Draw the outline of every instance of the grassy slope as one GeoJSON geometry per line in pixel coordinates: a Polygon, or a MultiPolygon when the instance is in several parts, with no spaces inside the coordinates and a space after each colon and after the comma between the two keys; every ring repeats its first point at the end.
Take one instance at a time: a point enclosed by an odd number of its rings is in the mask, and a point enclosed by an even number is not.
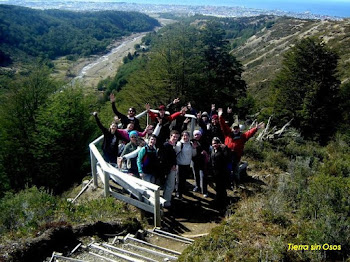
{"type": "Polygon", "coordinates": [[[293,18],[281,17],[268,29],[265,28],[255,35],[250,38],[242,45],[231,51],[244,65],[245,71],[243,76],[248,84],[250,93],[256,98],[260,99],[265,96],[268,91],[268,83],[274,76],[280,67],[283,57],[283,53],[287,51],[297,40],[306,37],[315,37],[320,38],[339,54],[340,58],[339,65],[339,75],[342,82],[348,82],[350,77],[350,20],[338,21],[328,21],[302,20],[293,18]]]}

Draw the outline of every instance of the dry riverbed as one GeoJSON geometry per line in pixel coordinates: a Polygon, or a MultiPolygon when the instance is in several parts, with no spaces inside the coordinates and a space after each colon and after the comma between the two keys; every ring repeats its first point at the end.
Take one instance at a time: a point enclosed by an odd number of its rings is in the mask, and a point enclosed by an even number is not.
{"type": "Polygon", "coordinates": [[[130,53],[132,54],[135,50],[134,46],[141,42],[142,37],[146,35],[146,33],[137,33],[121,39],[113,43],[113,45],[109,48],[110,50],[107,54],[100,56],[92,56],[88,58],[81,58],[74,62],[66,59],[66,57],[62,57],[54,61],[55,69],[54,76],[60,79],[64,79],[66,81],[78,81],[82,84],[88,87],[96,88],[98,83],[102,80],[108,77],[114,77],[118,69],[123,64],[123,58],[130,53]]]}
{"type": "MultiPolygon", "coordinates": [[[[123,64],[123,59],[129,53],[133,54],[135,50],[135,45],[141,43],[142,37],[146,35],[149,32],[145,32],[141,33],[136,33],[118,40],[113,43],[108,49],[108,53],[101,55],[96,55],[85,58],[81,58],[76,61],[71,61],[64,57],[59,58],[53,61],[55,67],[55,71],[53,75],[59,79],[66,81],[78,81],[85,86],[88,87],[96,88],[99,82],[104,79],[115,76],[119,67],[123,64]]],[[[176,22],[176,21],[168,19],[161,19],[156,15],[152,15],[157,19],[158,19],[162,26],[176,22]]]]}

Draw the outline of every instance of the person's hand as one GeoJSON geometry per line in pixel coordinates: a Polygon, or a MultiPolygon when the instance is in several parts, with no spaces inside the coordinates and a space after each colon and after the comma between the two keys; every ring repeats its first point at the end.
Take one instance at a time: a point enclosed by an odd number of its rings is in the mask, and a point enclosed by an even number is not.
{"type": "Polygon", "coordinates": [[[227,113],[230,114],[232,113],[232,108],[228,107],[227,108],[227,113]]]}
{"type": "Polygon", "coordinates": [[[223,109],[222,108],[218,108],[218,115],[219,117],[223,115],[223,109]]]}
{"type": "Polygon", "coordinates": [[[260,123],[255,126],[259,129],[264,128],[265,128],[265,123],[264,122],[260,122],[260,123]]]}
{"type": "Polygon", "coordinates": [[[197,141],[193,141],[192,146],[195,150],[198,146],[198,145],[197,141]]]}
{"type": "Polygon", "coordinates": [[[172,103],[175,104],[181,101],[180,100],[179,98],[175,98],[172,103]]]}
{"type": "Polygon", "coordinates": [[[114,103],[116,100],[114,93],[111,93],[110,96],[110,102],[114,103]]]}
{"type": "Polygon", "coordinates": [[[120,118],[119,120],[118,116],[114,116],[114,122],[116,123],[120,123],[120,118]]]}
{"type": "Polygon", "coordinates": [[[184,121],[185,124],[188,124],[190,122],[190,118],[186,118],[184,121]]]}
{"type": "Polygon", "coordinates": [[[176,171],[177,170],[177,166],[175,165],[173,165],[171,169],[171,171],[176,171]]]}
{"type": "Polygon", "coordinates": [[[186,114],[187,108],[185,107],[183,107],[180,112],[182,115],[186,114]]]}
{"type": "Polygon", "coordinates": [[[96,111],[92,113],[94,115],[92,116],[97,116],[98,114],[96,111]]]}
{"type": "Polygon", "coordinates": [[[163,125],[162,124],[163,119],[159,117],[157,117],[157,122],[158,120],[159,125],[163,125]]]}
{"type": "Polygon", "coordinates": [[[147,110],[148,113],[150,111],[150,107],[149,103],[146,103],[145,105],[145,109],[147,110]]]}

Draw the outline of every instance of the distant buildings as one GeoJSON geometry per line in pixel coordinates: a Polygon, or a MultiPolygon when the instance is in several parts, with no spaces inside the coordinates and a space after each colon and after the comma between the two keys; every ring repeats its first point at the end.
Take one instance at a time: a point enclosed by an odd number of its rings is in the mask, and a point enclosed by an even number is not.
{"type": "MultiPolygon", "coordinates": [[[[101,2],[63,1],[45,1],[35,0],[37,1],[12,0],[9,4],[28,7],[38,9],[55,9],[77,11],[98,11],[107,10],[130,11],[135,11],[148,14],[161,13],[172,13],[187,16],[191,16],[195,14],[199,14],[211,16],[226,17],[247,17],[261,15],[267,15],[286,16],[304,19],[335,20],[343,20],[340,18],[329,16],[313,14],[309,12],[299,13],[288,12],[279,10],[265,10],[241,7],[211,6],[200,6],[178,5],[152,4],[142,4],[119,2],[101,2]]],[[[1,2],[7,4],[10,2],[1,2]]]]}

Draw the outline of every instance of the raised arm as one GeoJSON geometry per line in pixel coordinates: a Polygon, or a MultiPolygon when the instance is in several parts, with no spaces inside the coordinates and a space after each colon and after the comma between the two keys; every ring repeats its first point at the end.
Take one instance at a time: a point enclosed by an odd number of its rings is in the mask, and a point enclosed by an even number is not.
{"type": "Polygon", "coordinates": [[[149,103],[146,103],[145,106],[146,112],[147,110],[148,114],[152,121],[154,121],[156,119],[157,115],[158,114],[154,113],[150,110],[150,106],[149,103]]]}
{"type": "Polygon", "coordinates": [[[125,141],[129,142],[130,140],[128,132],[124,129],[118,129],[117,128],[116,133],[119,137],[125,141]]]}
{"type": "Polygon", "coordinates": [[[179,115],[187,113],[186,112],[186,107],[182,108],[179,112],[173,113],[175,114],[170,115],[168,119],[169,119],[169,123],[170,122],[177,118],[179,115]]]}
{"type": "Polygon", "coordinates": [[[171,107],[181,101],[180,100],[179,98],[175,98],[172,102],[167,105],[166,108],[167,109],[169,110],[171,107]]]}
{"type": "Polygon", "coordinates": [[[145,137],[153,127],[152,125],[148,125],[143,132],[139,132],[138,130],[138,136],[143,137],[145,137]]]}
{"type": "Polygon", "coordinates": [[[124,119],[125,118],[127,118],[125,117],[127,116],[118,111],[115,105],[115,100],[116,102],[115,96],[112,92],[110,95],[110,100],[112,105],[112,109],[115,115],[119,117],[117,118],[120,118],[123,123],[124,119]]]}
{"type": "Polygon", "coordinates": [[[190,118],[186,118],[183,122],[183,123],[181,127],[181,132],[187,130],[188,124],[191,120],[190,118]]]}
{"type": "Polygon", "coordinates": [[[161,122],[163,120],[160,119],[154,130],[152,134],[153,134],[157,136],[158,136],[162,127],[161,122]]]}
{"type": "Polygon", "coordinates": [[[246,140],[247,140],[253,136],[258,130],[258,129],[266,127],[264,126],[266,125],[262,122],[258,124],[257,123],[256,127],[252,128],[243,134],[245,136],[246,140]]]}
{"type": "Polygon", "coordinates": [[[96,122],[98,126],[104,135],[105,134],[109,132],[107,128],[104,127],[100,121],[99,117],[98,119],[98,114],[97,112],[93,112],[93,116],[95,117],[96,122]]]}
{"type": "Polygon", "coordinates": [[[229,126],[225,123],[225,120],[223,116],[223,112],[222,108],[219,108],[218,111],[219,120],[220,126],[224,136],[228,136],[231,132],[231,130],[229,126]]]}

